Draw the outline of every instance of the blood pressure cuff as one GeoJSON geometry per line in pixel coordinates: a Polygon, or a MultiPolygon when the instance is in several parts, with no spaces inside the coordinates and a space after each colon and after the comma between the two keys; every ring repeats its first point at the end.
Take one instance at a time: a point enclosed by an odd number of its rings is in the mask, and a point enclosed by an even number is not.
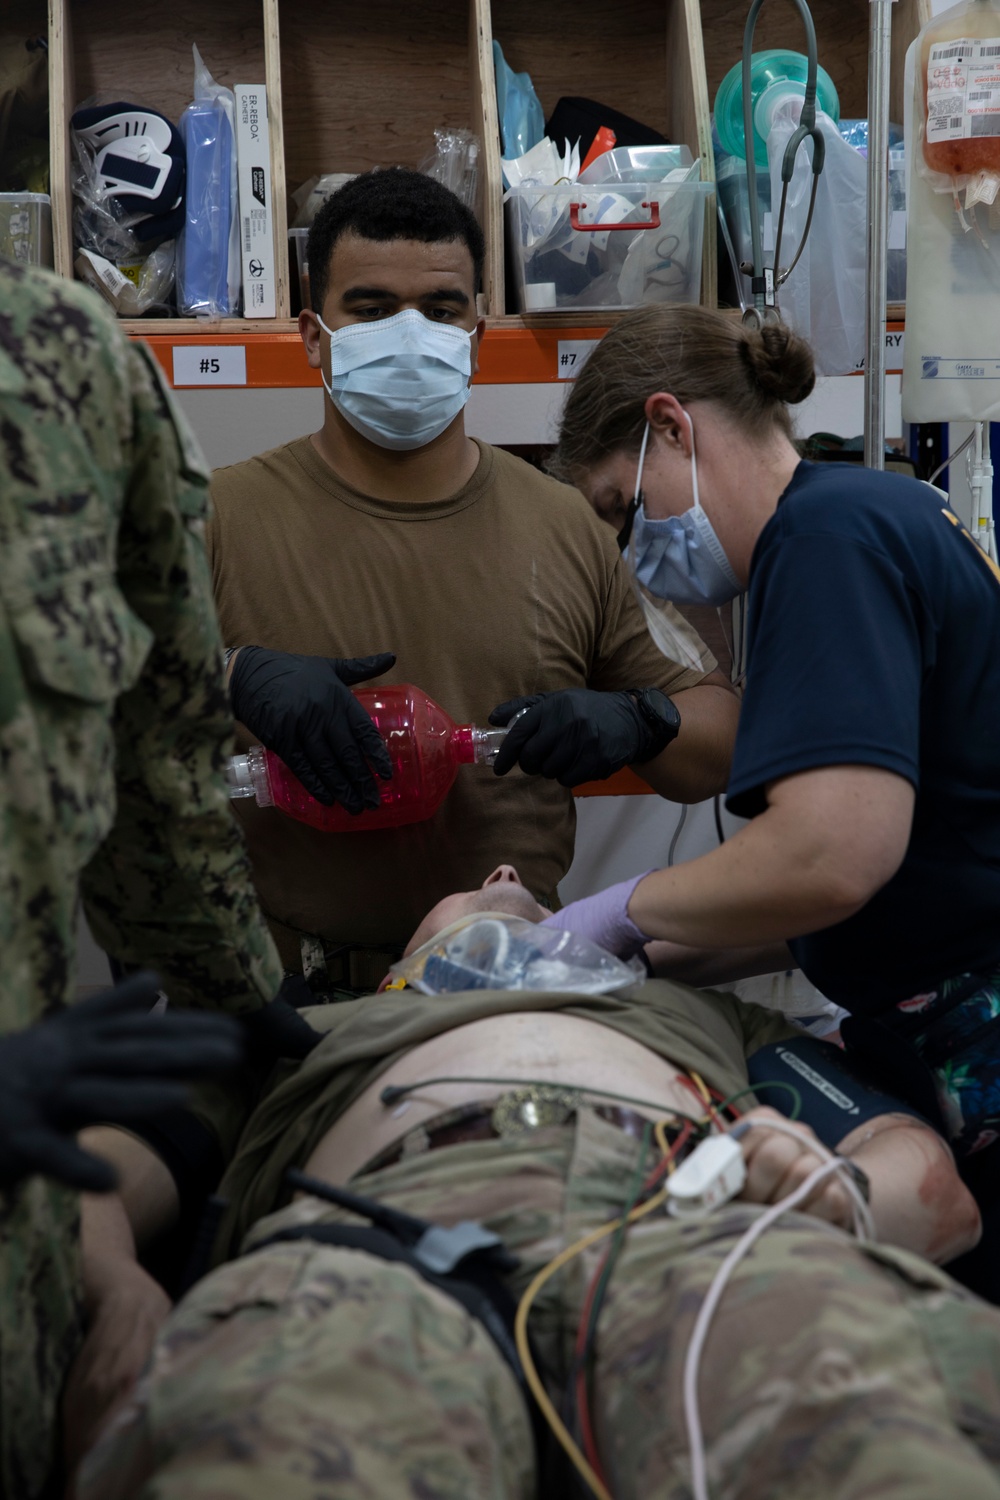
{"type": "Polygon", "coordinates": [[[757,1100],[789,1116],[796,1097],[789,1091],[793,1087],[801,1098],[801,1110],[796,1119],[811,1127],[823,1143],[833,1150],[850,1132],[879,1115],[904,1114],[937,1129],[927,1117],[909,1104],[878,1086],[866,1069],[839,1048],[804,1036],[759,1048],[748,1060],[749,1081],[757,1100]]]}

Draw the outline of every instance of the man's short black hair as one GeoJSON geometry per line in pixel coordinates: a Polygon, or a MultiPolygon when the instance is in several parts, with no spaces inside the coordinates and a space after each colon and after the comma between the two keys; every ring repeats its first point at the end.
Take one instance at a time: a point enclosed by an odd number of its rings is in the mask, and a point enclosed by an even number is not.
{"type": "Polygon", "coordinates": [[[352,179],[325,201],[310,229],[307,246],[312,308],[321,314],[328,287],[329,266],[335,242],[348,231],[372,241],[413,240],[428,243],[459,240],[467,245],[473,262],[475,291],[479,288],[485,254],[484,235],[474,215],[451,190],[423,173],[400,167],[372,170],[352,179]]]}

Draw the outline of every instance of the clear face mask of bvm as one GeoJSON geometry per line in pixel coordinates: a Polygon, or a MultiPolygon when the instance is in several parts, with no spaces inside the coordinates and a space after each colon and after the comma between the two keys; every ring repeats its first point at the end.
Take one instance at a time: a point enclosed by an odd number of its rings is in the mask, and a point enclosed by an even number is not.
{"type": "Polygon", "coordinates": [[[581,935],[533,923],[524,918],[498,912],[472,913],[447,926],[433,938],[391,968],[392,975],[428,995],[480,990],[509,990],[588,994],[610,993],[644,981],[648,974],[640,959],[623,962],[581,935]]]}

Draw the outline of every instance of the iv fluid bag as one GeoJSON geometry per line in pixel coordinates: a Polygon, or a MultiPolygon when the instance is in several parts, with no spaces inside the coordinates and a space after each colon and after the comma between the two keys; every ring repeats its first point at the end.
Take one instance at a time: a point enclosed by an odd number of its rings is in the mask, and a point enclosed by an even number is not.
{"type": "MultiPolygon", "coordinates": [[[[819,180],[813,221],[802,258],[776,296],[785,322],[812,344],[817,371],[825,376],[854,373],[863,363],[866,348],[865,315],[867,212],[867,161],[844,140],[833,119],[818,109],[816,119],[826,145],[825,165],[819,180]]],[[[789,266],[803,238],[812,187],[812,143],[801,146],[788,190],[780,254],[783,268],[789,266]]],[[[772,120],[767,142],[775,235],[782,189],[781,167],[785,149],[799,122],[800,100],[781,106],[772,120]]]]}
{"type": "MultiPolygon", "coordinates": [[[[942,49],[967,53],[972,40],[1000,49],[1000,8],[991,0],[977,0],[936,17],[907,52],[904,93],[907,172],[907,300],[902,390],[902,416],[906,422],[1000,420],[1000,344],[995,333],[1000,324],[1000,193],[991,204],[980,194],[989,171],[978,167],[973,175],[956,176],[931,168],[928,159],[928,108],[936,96],[928,87],[927,62],[934,48],[940,62],[942,49]],[[963,203],[958,193],[972,186],[972,201],[963,203]]],[[[1000,156],[1000,136],[970,135],[937,144],[947,147],[947,156],[932,150],[930,160],[963,167],[981,160],[979,145],[1000,156]]],[[[1000,97],[989,127],[1000,131],[1000,97]]],[[[957,109],[948,121],[960,119],[957,109]]]]}

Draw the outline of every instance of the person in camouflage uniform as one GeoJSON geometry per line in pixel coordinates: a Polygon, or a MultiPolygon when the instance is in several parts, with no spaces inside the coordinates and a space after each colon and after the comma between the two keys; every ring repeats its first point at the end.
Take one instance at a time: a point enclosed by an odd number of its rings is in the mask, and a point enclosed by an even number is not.
{"type": "MultiPolygon", "coordinates": [[[[359,1097],[387,1084],[446,1083],[413,1052],[430,1038],[460,1035],[475,1021],[516,1011],[521,1023],[555,1009],[621,1032],[728,1097],[747,1089],[747,1055],[790,1032],[780,1017],[734,999],[655,980],[613,995],[484,991],[436,996],[390,991],[311,1014],[326,1038],[298,1070],[278,1069],[245,1126],[219,1193],[230,1202],[216,1241],[217,1256],[235,1255],[194,1286],[165,1324],[131,1398],[116,1414],[81,1467],[75,1500],[532,1500],[579,1494],[538,1469],[528,1409],[515,1375],[482,1325],[457,1301],[408,1267],[320,1237],[324,1226],[361,1221],[311,1193],[289,1202],[288,1166],[323,1176],[323,1140],[359,1097]]],[[[1000,1500],[1000,1315],[914,1252],[864,1243],[810,1213],[789,1213],[764,1234],[734,1272],[708,1336],[699,1383],[712,1500],[940,1500],[1000,1500]]],[[[351,1192],[436,1224],[479,1220],[521,1263],[503,1278],[516,1298],[549,1260],[622,1212],[642,1144],[580,1099],[564,1120],[485,1139],[469,1135],[422,1151],[420,1123],[348,1178],[351,1192]]],[[[682,1404],[682,1371],[696,1316],[715,1271],[768,1199],[732,1202],[694,1223],[654,1213],[630,1228],[598,1323],[592,1399],[597,1444],[615,1500],[691,1500],[691,1474],[682,1404]]],[[[568,1262],[540,1291],[528,1324],[557,1408],[571,1382],[576,1330],[606,1239],[568,1262]]],[[[900,1174],[916,1196],[948,1204],[941,1170],[925,1176],[903,1161],[900,1174]]],[[[517,1059],[499,1048],[488,1071],[504,1073],[517,1059]]],[[[457,1046],[445,1072],[465,1076],[463,1053],[457,1046]]],[[[868,1133],[853,1155],[872,1171],[868,1133]]]]}
{"type": "MultiPolygon", "coordinates": [[[[208,506],[208,469],[144,346],[127,343],[93,294],[42,272],[3,263],[0,270],[0,928],[0,1032],[16,1031],[72,1002],[80,897],[95,937],[127,968],[148,964],[163,974],[172,1003],[260,1015],[279,990],[282,970],[254,898],[244,848],[230,812],[221,771],[232,727],[202,537],[208,506]]],[[[51,1483],[56,1407],[65,1373],[83,1337],[76,1194],[36,1177],[0,1197],[0,1495],[33,1500],[51,1483]]]]}
{"type": "MultiPolygon", "coordinates": [[[[484,1329],[461,1305],[410,1270],[352,1249],[305,1241],[262,1244],[271,1235],[348,1216],[314,1198],[303,1198],[257,1224],[241,1258],[218,1269],[192,1290],[166,1323],[134,1396],[84,1463],[76,1500],[459,1500],[554,1500],[584,1492],[539,1482],[526,1404],[511,1370],[484,1329]]],[[[915,1255],[885,1247],[865,1247],[816,1218],[790,1213],[758,1242],[729,1284],[708,1339],[699,1382],[712,1500],[997,1500],[1000,1495],[1000,1314],[915,1255]]],[[[699,1222],[678,1222],[660,1213],[631,1228],[598,1328],[593,1404],[597,1441],[614,1500],[691,1500],[690,1468],[681,1397],[683,1364],[696,1315],[714,1272],[761,1209],[734,1202],[699,1222]]],[[[640,1144],[584,1108],[575,1123],[541,1129],[515,1140],[472,1142],[409,1159],[353,1180],[350,1189],[430,1220],[480,1219],[522,1260],[509,1282],[517,1296],[548,1258],[619,1212],[640,1144]]],[[[556,1398],[567,1382],[584,1295],[605,1246],[598,1244],[548,1283],[530,1316],[540,1360],[553,1375],[556,1398]]]]}

